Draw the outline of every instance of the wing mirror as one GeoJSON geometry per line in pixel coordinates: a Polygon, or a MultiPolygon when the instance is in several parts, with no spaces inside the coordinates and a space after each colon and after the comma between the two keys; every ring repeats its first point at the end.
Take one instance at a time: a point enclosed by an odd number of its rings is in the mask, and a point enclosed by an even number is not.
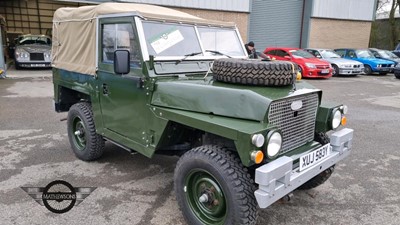
{"type": "Polygon", "coordinates": [[[114,72],[121,75],[124,74],[128,74],[130,71],[130,52],[127,50],[116,50],[114,53],[114,72]]]}

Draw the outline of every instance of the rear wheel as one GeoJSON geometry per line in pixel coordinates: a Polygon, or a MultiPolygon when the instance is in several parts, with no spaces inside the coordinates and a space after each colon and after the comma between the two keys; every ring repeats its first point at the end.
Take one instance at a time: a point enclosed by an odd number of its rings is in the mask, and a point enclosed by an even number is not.
{"type": "MultiPolygon", "coordinates": [[[[334,171],[335,164],[333,166],[325,170],[313,178],[308,181],[298,188],[298,189],[302,190],[306,190],[314,188],[319,186],[329,179],[332,174],[334,171]]],[[[315,134],[315,138],[314,140],[322,144],[323,145],[328,144],[330,141],[329,137],[324,133],[317,133],[315,134]]]]}
{"type": "Polygon", "coordinates": [[[372,68],[368,65],[364,65],[364,70],[365,74],[372,74],[372,68]]]}
{"type": "Polygon", "coordinates": [[[257,219],[257,204],[254,196],[255,186],[247,170],[241,163],[238,157],[234,154],[226,149],[216,146],[201,146],[185,153],[180,159],[177,164],[174,175],[174,188],[176,193],[179,206],[188,224],[203,225],[207,225],[216,224],[220,225],[225,224],[229,225],[238,224],[255,224],[257,219]]]}
{"type": "Polygon", "coordinates": [[[93,116],[90,103],[82,102],[73,105],[69,110],[67,119],[68,135],[69,141],[71,145],[73,151],[78,158],[85,161],[91,161],[96,159],[102,156],[104,149],[104,140],[101,135],[97,134],[96,131],[93,116]]]}

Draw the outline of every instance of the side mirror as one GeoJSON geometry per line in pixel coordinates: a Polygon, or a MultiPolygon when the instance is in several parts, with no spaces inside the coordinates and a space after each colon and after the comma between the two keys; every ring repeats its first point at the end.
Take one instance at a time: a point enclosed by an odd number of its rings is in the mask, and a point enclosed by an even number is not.
{"type": "Polygon", "coordinates": [[[124,74],[128,74],[130,71],[130,52],[127,50],[116,50],[114,53],[114,72],[121,75],[124,74]]]}

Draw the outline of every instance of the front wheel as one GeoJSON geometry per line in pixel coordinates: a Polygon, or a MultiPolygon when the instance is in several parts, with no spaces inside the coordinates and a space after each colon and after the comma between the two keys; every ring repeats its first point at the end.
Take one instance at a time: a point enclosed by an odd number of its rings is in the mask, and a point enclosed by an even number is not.
{"type": "Polygon", "coordinates": [[[247,170],[241,163],[238,157],[234,154],[226,149],[216,146],[202,146],[193,149],[185,153],[180,159],[177,164],[174,175],[174,186],[179,206],[188,224],[203,225],[207,225],[216,224],[220,225],[225,224],[230,225],[241,224],[255,224],[257,220],[257,204],[254,196],[255,186],[253,181],[247,170]]]}
{"type": "Polygon", "coordinates": [[[96,159],[102,156],[104,149],[104,140],[101,135],[97,134],[96,131],[94,122],[93,115],[90,104],[85,102],[81,102],[73,105],[70,109],[68,113],[67,121],[68,137],[73,151],[78,158],[85,161],[91,161],[96,159]]]}
{"type": "Polygon", "coordinates": [[[372,74],[372,68],[368,65],[364,65],[364,73],[368,75],[368,74],[372,74]]]}
{"type": "Polygon", "coordinates": [[[333,69],[332,74],[332,76],[339,76],[339,67],[336,65],[332,65],[333,69]]]}

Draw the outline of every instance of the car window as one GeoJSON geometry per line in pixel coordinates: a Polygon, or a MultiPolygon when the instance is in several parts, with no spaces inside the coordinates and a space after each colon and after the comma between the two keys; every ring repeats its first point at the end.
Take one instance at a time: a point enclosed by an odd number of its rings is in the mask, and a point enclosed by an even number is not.
{"type": "Polygon", "coordinates": [[[339,57],[344,57],[346,53],[346,50],[342,49],[338,49],[334,51],[339,55],[341,56],[339,57]]]}
{"type": "Polygon", "coordinates": [[[276,50],[270,50],[266,52],[265,53],[265,54],[274,55],[276,55],[276,50]]]}
{"type": "Polygon", "coordinates": [[[349,50],[347,54],[348,57],[352,58],[356,57],[356,54],[354,50],[349,50]]]}
{"type": "Polygon", "coordinates": [[[275,55],[281,57],[289,56],[289,55],[286,51],[282,50],[276,50],[275,55]]]}
{"type": "Polygon", "coordinates": [[[390,58],[392,57],[388,54],[387,54],[385,50],[378,50],[375,55],[375,52],[374,55],[376,57],[390,58]]]}
{"type": "Polygon", "coordinates": [[[113,63],[114,59],[114,52],[117,50],[128,50],[130,53],[130,61],[132,66],[139,67],[140,63],[139,50],[136,44],[136,38],[134,33],[133,28],[131,23],[122,23],[118,24],[102,24],[102,62],[109,63],[113,63]]]}

